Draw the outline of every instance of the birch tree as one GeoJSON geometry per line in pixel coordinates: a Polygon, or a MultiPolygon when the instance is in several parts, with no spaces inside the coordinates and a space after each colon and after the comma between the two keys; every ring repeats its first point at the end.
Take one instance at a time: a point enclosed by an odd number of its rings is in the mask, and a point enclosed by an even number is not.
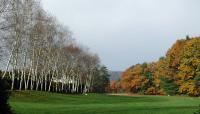
{"type": "Polygon", "coordinates": [[[7,78],[11,80],[11,90],[17,89],[18,90],[28,90],[64,92],[67,93],[75,93],[90,92],[94,82],[94,78],[98,68],[100,67],[100,61],[97,55],[90,52],[85,48],[79,44],[73,39],[72,34],[67,27],[60,25],[58,21],[52,16],[44,11],[40,5],[40,3],[35,0],[9,0],[9,2],[4,1],[3,4],[11,4],[4,6],[0,6],[0,11],[2,12],[7,10],[1,10],[9,7],[9,11],[4,18],[5,21],[4,24],[5,25],[3,33],[5,37],[0,39],[5,43],[5,53],[6,61],[5,70],[3,74],[2,78],[7,78]]]}

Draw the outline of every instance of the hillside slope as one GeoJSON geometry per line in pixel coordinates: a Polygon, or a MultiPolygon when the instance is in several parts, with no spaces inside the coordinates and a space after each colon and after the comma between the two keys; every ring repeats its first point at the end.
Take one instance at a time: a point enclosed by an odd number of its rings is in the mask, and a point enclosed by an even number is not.
{"type": "Polygon", "coordinates": [[[109,73],[110,75],[110,79],[111,81],[114,80],[116,81],[120,79],[122,74],[122,72],[120,71],[110,71],[109,73]]]}

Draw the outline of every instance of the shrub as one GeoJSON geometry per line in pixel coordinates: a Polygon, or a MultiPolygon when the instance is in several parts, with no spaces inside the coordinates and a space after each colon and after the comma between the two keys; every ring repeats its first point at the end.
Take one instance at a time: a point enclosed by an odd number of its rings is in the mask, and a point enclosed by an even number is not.
{"type": "Polygon", "coordinates": [[[10,94],[8,90],[9,88],[9,84],[7,83],[8,82],[2,79],[0,79],[0,114],[13,114],[13,112],[12,112],[10,107],[8,103],[9,96],[10,94]]]}

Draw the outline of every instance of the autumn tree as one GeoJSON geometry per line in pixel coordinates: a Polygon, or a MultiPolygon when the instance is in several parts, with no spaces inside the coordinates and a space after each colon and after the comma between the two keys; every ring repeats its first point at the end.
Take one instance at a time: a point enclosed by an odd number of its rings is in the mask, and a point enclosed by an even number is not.
{"type": "Polygon", "coordinates": [[[180,63],[178,76],[180,80],[179,79],[180,85],[180,90],[179,88],[180,93],[186,94],[194,96],[199,96],[200,94],[200,88],[198,82],[199,84],[200,70],[200,38],[195,38],[187,41],[182,51],[181,59],[180,63]]]}
{"type": "Polygon", "coordinates": [[[166,56],[160,58],[157,62],[153,63],[149,63],[139,64],[133,66],[128,69],[123,73],[121,83],[124,90],[128,92],[140,93],[147,94],[184,94],[192,96],[199,96],[200,94],[200,85],[199,87],[200,79],[200,37],[195,37],[197,38],[189,38],[185,39],[177,40],[175,44],[167,51],[166,56]]]}
{"type": "Polygon", "coordinates": [[[143,75],[140,74],[142,74],[144,69],[143,66],[144,65],[138,64],[128,69],[127,71],[123,72],[121,81],[121,85],[123,89],[127,92],[130,92],[137,93],[137,92],[142,90],[145,85],[146,84],[148,83],[148,79],[143,75]]]}

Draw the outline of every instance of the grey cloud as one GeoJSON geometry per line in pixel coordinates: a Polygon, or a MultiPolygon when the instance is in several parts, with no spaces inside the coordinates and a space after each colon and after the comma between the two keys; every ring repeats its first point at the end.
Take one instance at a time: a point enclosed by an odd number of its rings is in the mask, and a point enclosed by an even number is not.
{"type": "Polygon", "coordinates": [[[139,62],[147,62],[154,61],[160,57],[164,55],[167,50],[177,39],[182,38],[189,34],[191,36],[196,36],[200,35],[200,22],[199,24],[200,16],[200,6],[199,8],[200,0],[43,0],[42,2],[45,9],[52,14],[57,17],[60,22],[70,27],[78,41],[90,47],[92,51],[98,53],[103,62],[109,69],[114,70],[123,70],[130,66],[139,62]]]}

